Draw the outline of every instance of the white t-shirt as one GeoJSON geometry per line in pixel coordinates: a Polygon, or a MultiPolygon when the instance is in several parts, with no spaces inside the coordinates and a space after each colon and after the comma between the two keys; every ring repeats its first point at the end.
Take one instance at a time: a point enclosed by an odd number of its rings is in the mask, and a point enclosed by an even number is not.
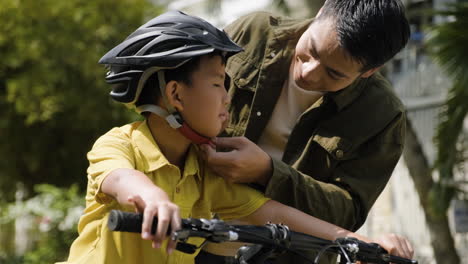
{"type": "Polygon", "coordinates": [[[295,84],[293,77],[293,64],[291,63],[288,76],[283,85],[281,93],[273,111],[272,115],[259,139],[258,144],[261,148],[273,158],[281,160],[289,136],[299,117],[303,113],[319,99],[324,94],[321,92],[304,90],[295,84]]]}

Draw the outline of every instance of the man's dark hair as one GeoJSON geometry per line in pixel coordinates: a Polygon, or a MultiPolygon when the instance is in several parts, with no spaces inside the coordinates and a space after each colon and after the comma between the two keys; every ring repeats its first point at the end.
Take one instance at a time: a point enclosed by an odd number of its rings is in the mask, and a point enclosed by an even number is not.
{"type": "Polygon", "coordinates": [[[408,40],[410,32],[409,25],[405,14],[404,7],[400,0],[327,0],[324,5],[317,20],[328,19],[333,19],[335,24],[338,40],[342,48],[355,60],[361,63],[363,66],[362,72],[382,65],[398,53],[406,44],[408,40]]]}
{"type": "MultiPolygon", "coordinates": [[[[185,63],[181,66],[174,69],[165,70],[165,79],[166,83],[173,80],[183,83],[190,86],[192,83],[192,76],[195,71],[201,66],[200,61],[202,56],[198,56],[185,63]]],[[[138,106],[145,104],[154,104],[157,98],[161,97],[160,93],[159,84],[157,74],[154,74],[148,78],[142,91],[135,105],[138,106]]],[[[206,55],[211,57],[216,56],[221,56],[223,65],[227,64],[226,63],[226,59],[219,50],[215,50],[215,51],[206,55]]]]}

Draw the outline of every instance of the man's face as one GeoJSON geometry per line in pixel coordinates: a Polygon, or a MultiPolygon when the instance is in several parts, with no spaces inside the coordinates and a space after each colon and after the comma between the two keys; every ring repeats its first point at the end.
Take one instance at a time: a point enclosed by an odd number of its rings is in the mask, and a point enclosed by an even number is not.
{"type": "Polygon", "coordinates": [[[322,19],[314,21],[311,25],[303,34],[296,45],[295,54],[293,58],[293,76],[294,80],[298,86],[306,90],[326,92],[331,92],[338,91],[348,86],[358,77],[369,77],[372,73],[368,72],[364,73],[361,72],[362,66],[361,64],[351,59],[339,45],[333,21],[330,19],[322,19]]]}

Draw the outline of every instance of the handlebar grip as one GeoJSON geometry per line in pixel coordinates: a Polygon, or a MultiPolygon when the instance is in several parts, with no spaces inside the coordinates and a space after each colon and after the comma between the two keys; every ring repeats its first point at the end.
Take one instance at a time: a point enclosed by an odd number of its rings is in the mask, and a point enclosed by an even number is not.
{"type": "MultiPolygon", "coordinates": [[[[108,228],[113,231],[119,231],[128,232],[141,233],[142,224],[143,220],[143,214],[139,213],[124,212],[116,210],[111,210],[108,220],[108,228]]],[[[157,227],[157,219],[155,216],[152,226],[151,230],[151,234],[155,234],[157,227]]]]}

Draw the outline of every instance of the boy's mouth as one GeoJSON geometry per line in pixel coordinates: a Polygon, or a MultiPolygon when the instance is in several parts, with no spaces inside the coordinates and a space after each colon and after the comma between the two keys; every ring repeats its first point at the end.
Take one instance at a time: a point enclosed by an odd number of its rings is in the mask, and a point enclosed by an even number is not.
{"type": "Polygon", "coordinates": [[[228,112],[224,112],[220,114],[219,117],[223,119],[223,121],[230,119],[229,118],[229,113],[228,112]]]}

